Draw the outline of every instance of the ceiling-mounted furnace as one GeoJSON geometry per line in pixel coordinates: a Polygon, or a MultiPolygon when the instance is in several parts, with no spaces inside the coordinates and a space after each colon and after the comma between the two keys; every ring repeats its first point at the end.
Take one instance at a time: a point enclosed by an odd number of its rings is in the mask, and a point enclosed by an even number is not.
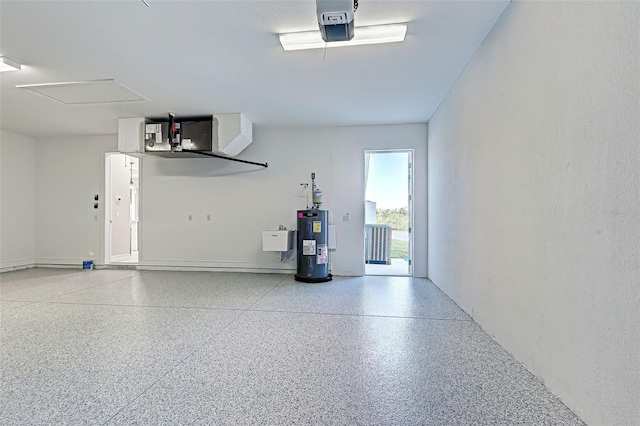
{"type": "Polygon", "coordinates": [[[214,132],[217,137],[217,123],[215,124],[212,116],[204,117],[192,117],[181,119],[176,119],[174,114],[170,114],[168,120],[148,120],[145,124],[144,149],[145,153],[161,156],[174,157],[179,155],[183,157],[201,157],[200,152],[214,152],[214,132]]]}
{"type": "Polygon", "coordinates": [[[267,167],[267,164],[232,158],[238,154],[252,142],[252,123],[242,114],[221,114],[212,116],[178,117],[174,114],[170,113],[167,118],[123,118],[119,120],[118,145],[119,151],[131,155],[146,154],[168,158],[200,158],[204,156],[215,157],[233,161],[267,167]]]}

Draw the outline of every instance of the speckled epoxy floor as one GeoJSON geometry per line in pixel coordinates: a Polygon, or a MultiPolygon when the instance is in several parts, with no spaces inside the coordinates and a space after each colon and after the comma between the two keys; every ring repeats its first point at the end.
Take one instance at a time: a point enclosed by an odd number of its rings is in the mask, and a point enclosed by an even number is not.
{"type": "Polygon", "coordinates": [[[304,284],[293,281],[293,276],[196,272],[141,272],[126,270],[75,270],[33,269],[0,274],[0,424],[223,424],[440,425],[582,425],[581,421],[428,280],[402,277],[337,277],[328,284],[304,284]]]}

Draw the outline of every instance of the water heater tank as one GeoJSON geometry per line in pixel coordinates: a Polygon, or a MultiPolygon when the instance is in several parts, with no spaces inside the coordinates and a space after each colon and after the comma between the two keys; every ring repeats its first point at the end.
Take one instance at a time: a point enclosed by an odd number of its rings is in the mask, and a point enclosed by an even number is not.
{"type": "Polygon", "coordinates": [[[311,209],[297,211],[297,248],[298,252],[297,261],[297,272],[294,278],[298,281],[316,283],[329,281],[333,278],[328,272],[328,212],[324,210],[311,209]]]}

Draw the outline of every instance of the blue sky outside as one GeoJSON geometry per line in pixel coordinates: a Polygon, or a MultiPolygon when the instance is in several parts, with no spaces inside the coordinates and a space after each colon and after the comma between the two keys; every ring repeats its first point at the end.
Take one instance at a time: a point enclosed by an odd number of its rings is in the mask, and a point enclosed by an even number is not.
{"type": "Polygon", "coordinates": [[[383,153],[371,153],[369,168],[368,180],[365,197],[366,201],[373,201],[377,203],[375,207],[385,209],[393,209],[408,206],[408,159],[409,153],[405,152],[385,152],[383,153]]]}

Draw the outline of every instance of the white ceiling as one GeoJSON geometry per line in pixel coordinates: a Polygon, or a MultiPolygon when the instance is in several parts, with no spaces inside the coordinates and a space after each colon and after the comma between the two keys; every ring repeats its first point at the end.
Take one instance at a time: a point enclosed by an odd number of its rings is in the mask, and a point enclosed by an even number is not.
{"type": "Polygon", "coordinates": [[[257,126],[329,126],[427,122],[510,1],[384,1],[362,0],[355,15],[356,26],[408,22],[407,38],[403,43],[328,49],[303,51],[283,51],[278,41],[277,33],[317,29],[315,0],[266,1],[171,1],[147,0],[151,7],[138,0],[110,1],[2,1],[0,5],[0,54],[24,64],[21,72],[0,73],[1,125],[3,129],[37,137],[117,133],[117,117],[163,116],[170,111],[182,116],[189,115],[243,112],[257,126]],[[114,79],[151,101],[92,106],[68,106],[14,87],[18,85],[94,79],[114,79]]]}

